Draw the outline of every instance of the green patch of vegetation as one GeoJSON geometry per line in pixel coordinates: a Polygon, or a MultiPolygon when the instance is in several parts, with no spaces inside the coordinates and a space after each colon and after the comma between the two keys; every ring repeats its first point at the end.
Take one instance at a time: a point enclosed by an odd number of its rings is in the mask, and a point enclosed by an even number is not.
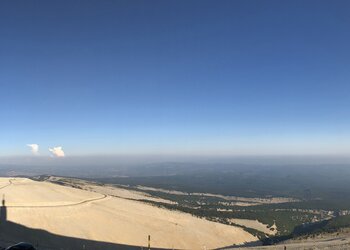
{"type": "Polygon", "coordinates": [[[342,216],[336,217],[328,221],[327,222],[325,226],[324,225],[324,230],[328,230],[329,231],[333,230],[337,230],[341,228],[343,228],[350,227],[350,215],[346,215],[342,216]]]}
{"type": "MultiPolygon", "coordinates": [[[[337,215],[338,210],[350,210],[350,170],[345,166],[317,166],[317,171],[311,167],[305,166],[286,169],[277,167],[250,167],[245,166],[241,168],[227,168],[213,171],[209,169],[194,170],[190,173],[181,173],[164,176],[139,176],[123,178],[118,177],[97,179],[94,181],[118,185],[127,185],[129,189],[137,190],[138,185],[169,190],[178,190],[192,195],[167,193],[154,190],[142,190],[150,195],[172,201],[178,204],[161,204],[164,207],[181,211],[210,220],[228,224],[230,218],[257,220],[270,226],[276,223],[278,230],[277,237],[271,237],[271,242],[278,241],[300,234],[311,232],[315,230],[334,230],[331,228],[338,228],[342,222],[347,227],[347,222],[341,217],[341,221],[334,220],[326,221],[331,216],[337,215]],[[205,193],[252,198],[288,197],[298,199],[298,202],[293,202],[274,204],[267,204],[255,206],[238,206],[223,198],[199,195],[193,195],[193,193],[205,193]]],[[[245,230],[259,234],[251,229],[244,228],[245,230]]],[[[261,234],[259,238],[265,238],[261,234]]]]}

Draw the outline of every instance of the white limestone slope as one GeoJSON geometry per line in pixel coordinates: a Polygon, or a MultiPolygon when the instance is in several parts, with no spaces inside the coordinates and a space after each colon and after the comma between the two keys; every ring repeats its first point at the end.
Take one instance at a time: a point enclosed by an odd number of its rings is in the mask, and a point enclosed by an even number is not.
{"type": "Polygon", "coordinates": [[[152,247],[186,249],[209,249],[233,245],[257,240],[257,238],[240,228],[221,224],[194,217],[189,214],[163,209],[137,201],[108,196],[97,192],[91,192],[84,190],[68,187],[46,182],[39,182],[23,178],[0,178],[0,194],[5,194],[8,220],[33,228],[43,229],[55,234],[107,242],[140,246],[147,246],[147,236],[151,234],[151,243],[152,247]]]}

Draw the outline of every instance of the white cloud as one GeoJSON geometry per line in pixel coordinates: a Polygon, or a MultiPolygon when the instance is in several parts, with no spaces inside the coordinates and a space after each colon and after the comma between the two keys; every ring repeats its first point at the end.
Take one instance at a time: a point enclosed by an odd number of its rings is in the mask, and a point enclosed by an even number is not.
{"type": "Polygon", "coordinates": [[[64,157],[65,155],[65,154],[61,146],[56,146],[58,147],[49,148],[49,151],[54,155],[52,156],[59,157],[64,157]]]}
{"type": "Polygon", "coordinates": [[[27,144],[27,146],[31,148],[31,152],[35,155],[37,155],[39,152],[39,145],[37,144],[27,144]]]}

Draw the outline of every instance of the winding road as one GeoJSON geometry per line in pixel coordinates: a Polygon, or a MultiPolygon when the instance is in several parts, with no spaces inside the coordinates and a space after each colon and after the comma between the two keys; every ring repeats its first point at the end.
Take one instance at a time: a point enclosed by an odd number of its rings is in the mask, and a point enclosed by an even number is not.
{"type": "Polygon", "coordinates": [[[11,185],[12,185],[12,180],[10,179],[8,184],[4,185],[5,186],[0,187],[0,189],[3,189],[11,185]]]}
{"type": "MultiPolygon", "coordinates": [[[[72,207],[81,205],[94,202],[99,201],[105,200],[108,196],[104,194],[101,194],[101,197],[94,198],[88,199],[83,200],[78,202],[66,204],[50,205],[25,205],[5,206],[8,208],[53,208],[68,207],[72,207]]],[[[15,185],[12,181],[11,179],[10,179],[8,184],[4,185],[5,186],[0,187],[0,189],[3,189],[11,185],[15,185]]]]}

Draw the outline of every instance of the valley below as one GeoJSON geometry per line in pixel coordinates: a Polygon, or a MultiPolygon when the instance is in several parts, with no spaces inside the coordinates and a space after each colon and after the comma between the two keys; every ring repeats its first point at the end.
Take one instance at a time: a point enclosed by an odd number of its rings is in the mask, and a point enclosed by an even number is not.
{"type": "Polygon", "coordinates": [[[3,200],[0,216],[0,246],[6,246],[21,241],[31,242],[39,249],[45,250],[50,249],[137,249],[148,248],[148,243],[152,249],[227,249],[245,248],[262,249],[280,249],[286,246],[290,249],[334,249],[329,247],[336,246],[340,249],[347,249],[349,243],[350,213],[345,185],[341,178],[334,186],[336,176],[329,178],[333,182],[318,182],[314,179],[300,178],[299,174],[292,177],[279,174],[280,178],[271,179],[268,171],[260,173],[259,178],[247,171],[239,175],[232,171],[214,175],[201,171],[200,173],[157,176],[72,177],[55,175],[19,175],[0,178],[0,196],[3,200]]]}

